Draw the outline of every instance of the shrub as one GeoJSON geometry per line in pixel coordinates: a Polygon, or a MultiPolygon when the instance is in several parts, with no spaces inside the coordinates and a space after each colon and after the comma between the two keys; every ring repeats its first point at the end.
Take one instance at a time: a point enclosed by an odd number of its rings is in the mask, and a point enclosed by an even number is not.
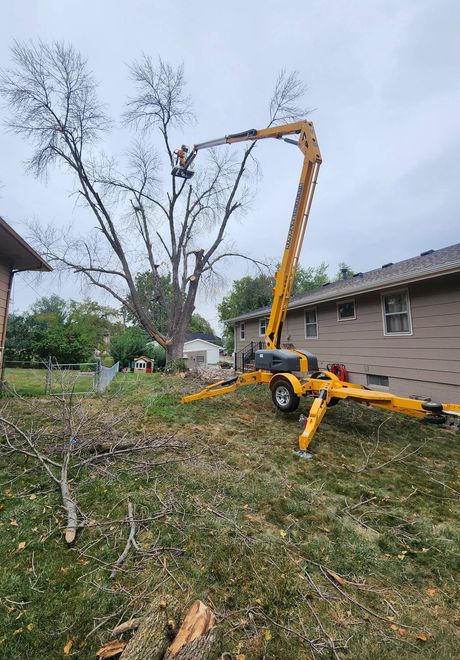
{"type": "Polygon", "coordinates": [[[171,374],[184,372],[188,370],[185,359],[183,358],[174,358],[167,363],[165,367],[165,372],[171,374]]]}
{"type": "Polygon", "coordinates": [[[148,355],[154,359],[154,367],[158,369],[162,369],[166,363],[166,352],[164,348],[158,345],[152,346],[154,347],[149,347],[148,355]]]}

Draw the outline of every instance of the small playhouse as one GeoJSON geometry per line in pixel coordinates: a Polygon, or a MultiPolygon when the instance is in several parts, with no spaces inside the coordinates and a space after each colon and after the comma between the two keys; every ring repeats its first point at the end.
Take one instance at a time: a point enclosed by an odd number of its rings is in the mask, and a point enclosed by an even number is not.
{"type": "Polygon", "coordinates": [[[134,359],[133,363],[134,369],[134,373],[153,373],[154,359],[144,356],[139,357],[134,359]]]}

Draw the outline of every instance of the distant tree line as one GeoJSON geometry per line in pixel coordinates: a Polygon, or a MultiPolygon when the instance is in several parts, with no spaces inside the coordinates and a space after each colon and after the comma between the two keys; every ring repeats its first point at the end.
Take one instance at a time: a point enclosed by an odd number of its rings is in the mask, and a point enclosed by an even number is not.
{"type": "Polygon", "coordinates": [[[108,337],[124,330],[119,311],[110,307],[103,306],[93,301],[78,302],[73,300],[66,301],[58,296],[42,297],[25,312],[10,314],[8,321],[5,354],[6,361],[21,361],[46,360],[50,357],[60,363],[75,363],[93,360],[97,352],[102,353],[108,350],[108,337]]]}
{"type": "MultiPolygon", "coordinates": [[[[137,356],[144,355],[154,358],[156,367],[164,366],[166,359],[166,351],[153,341],[147,332],[133,320],[122,318],[122,311],[88,300],[81,302],[72,300],[67,301],[56,295],[37,300],[25,313],[11,313],[8,320],[5,355],[5,361],[16,362],[46,361],[50,358],[61,364],[93,361],[96,356],[107,357],[119,362],[122,367],[128,366],[137,356]]],[[[198,314],[193,314],[189,322],[188,332],[214,332],[207,320],[198,314]]]]}

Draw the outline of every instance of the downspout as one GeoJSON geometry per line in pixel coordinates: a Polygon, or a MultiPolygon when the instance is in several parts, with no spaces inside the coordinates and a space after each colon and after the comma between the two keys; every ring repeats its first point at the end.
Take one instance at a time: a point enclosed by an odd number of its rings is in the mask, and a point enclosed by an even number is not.
{"type": "Polygon", "coordinates": [[[0,345],[0,365],[1,369],[0,376],[0,392],[3,388],[4,379],[5,371],[5,362],[4,357],[5,351],[6,337],[8,318],[8,313],[11,294],[13,281],[14,272],[11,268],[10,273],[8,287],[7,292],[5,310],[5,314],[3,328],[0,345]]]}

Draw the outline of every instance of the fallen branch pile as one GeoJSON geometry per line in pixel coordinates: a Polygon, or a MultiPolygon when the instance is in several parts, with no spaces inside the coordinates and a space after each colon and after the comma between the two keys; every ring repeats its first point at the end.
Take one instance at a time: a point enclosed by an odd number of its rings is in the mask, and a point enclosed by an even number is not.
{"type": "MultiPolygon", "coordinates": [[[[64,530],[64,538],[68,545],[74,543],[78,529],[85,524],[83,515],[79,515],[76,493],[76,483],[81,470],[91,468],[96,464],[101,467],[109,461],[122,460],[129,463],[129,469],[150,469],[157,466],[148,455],[153,451],[185,449],[188,445],[185,441],[173,435],[164,437],[142,437],[131,441],[126,432],[119,438],[117,432],[125,419],[110,413],[110,406],[94,409],[90,402],[83,398],[76,399],[72,394],[64,394],[53,399],[52,403],[42,407],[40,401],[21,399],[26,407],[30,422],[18,421],[16,415],[8,410],[7,403],[0,412],[0,451],[3,455],[18,454],[31,458],[60,491],[66,520],[64,530]],[[135,460],[130,458],[134,453],[141,458],[135,460]]],[[[135,545],[135,540],[130,537],[129,545],[135,545]]],[[[173,462],[169,459],[158,464],[173,462]]]]}

